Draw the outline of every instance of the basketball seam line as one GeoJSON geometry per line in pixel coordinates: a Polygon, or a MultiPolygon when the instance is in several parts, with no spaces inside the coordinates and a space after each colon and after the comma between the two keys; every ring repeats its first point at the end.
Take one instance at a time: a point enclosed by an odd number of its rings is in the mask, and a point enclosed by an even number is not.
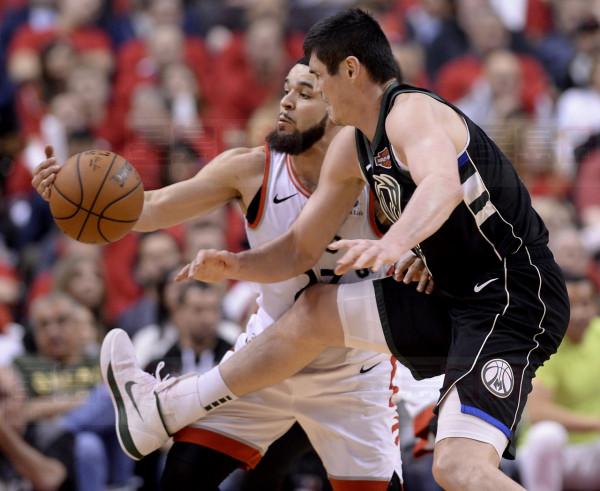
{"type": "MultiPolygon", "coordinates": [[[[100,185],[92,203],[91,204],[90,209],[93,210],[94,206],[109,175],[113,165],[117,157],[117,154],[114,154],[113,160],[111,162],[100,185]]],[[[89,219],[91,212],[92,211],[88,211],[88,213],[84,221],[77,237],[77,240],[79,240],[87,222],[89,219]]],[[[83,190],[82,193],[83,196],[83,190]]],[[[79,170],[79,165],[78,168],[79,170]]]]}
{"type": "MultiPolygon", "coordinates": [[[[100,228],[101,222],[104,216],[104,211],[114,204],[125,198],[133,193],[141,184],[141,178],[136,185],[136,186],[131,189],[126,193],[122,196],[116,199],[109,203],[104,207],[100,213],[100,216],[96,222],[97,230],[100,236],[107,242],[111,242],[103,233],[100,228]]],[[[128,161],[124,161],[128,164],[131,165],[128,161]]]]}
{"type": "MultiPolygon", "coordinates": [[[[120,223],[134,223],[138,221],[138,219],[128,220],[124,220],[113,218],[108,216],[100,215],[99,214],[81,206],[77,206],[77,204],[67,196],[53,183],[53,188],[68,202],[72,205],[77,207],[77,210],[72,215],[61,217],[54,217],[55,220],[65,220],[73,218],[77,213],[81,210],[90,214],[100,219],[107,220],[120,223]]],[[[137,188],[141,184],[141,180],[133,189],[133,190],[137,188]]]]}

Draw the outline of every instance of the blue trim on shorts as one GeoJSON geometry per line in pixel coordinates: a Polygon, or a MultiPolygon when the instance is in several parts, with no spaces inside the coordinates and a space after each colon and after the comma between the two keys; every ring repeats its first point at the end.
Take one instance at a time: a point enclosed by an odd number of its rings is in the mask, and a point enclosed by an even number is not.
{"type": "Polygon", "coordinates": [[[466,150],[460,154],[457,159],[459,167],[462,167],[468,162],[469,158],[466,150]]]}
{"type": "Polygon", "coordinates": [[[465,414],[471,415],[479,418],[489,423],[503,432],[509,441],[512,437],[512,431],[504,424],[484,411],[475,407],[461,404],[461,412],[465,414]]]}

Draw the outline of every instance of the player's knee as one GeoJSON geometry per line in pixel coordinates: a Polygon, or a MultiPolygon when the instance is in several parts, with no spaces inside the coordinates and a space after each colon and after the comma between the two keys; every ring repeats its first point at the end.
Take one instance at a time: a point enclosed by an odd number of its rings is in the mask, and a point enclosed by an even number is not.
{"type": "Polygon", "coordinates": [[[434,460],[432,470],[434,478],[441,487],[447,490],[460,490],[471,488],[474,484],[484,482],[487,478],[488,473],[495,469],[493,465],[485,459],[480,459],[465,455],[451,446],[441,449],[436,448],[434,455],[434,460]]]}

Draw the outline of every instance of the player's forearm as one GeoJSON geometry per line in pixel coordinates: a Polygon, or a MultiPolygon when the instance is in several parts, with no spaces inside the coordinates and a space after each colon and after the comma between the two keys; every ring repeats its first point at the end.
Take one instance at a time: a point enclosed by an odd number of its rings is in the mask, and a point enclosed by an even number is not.
{"type": "Polygon", "coordinates": [[[168,228],[182,223],[201,214],[204,211],[199,203],[200,206],[195,209],[182,202],[177,190],[172,190],[168,188],[163,188],[159,190],[149,191],[144,192],[144,203],[142,212],[133,230],[139,232],[151,232],[156,230],[168,228]]]}
{"type": "Polygon", "coordinates": [[[58,460],[46,457],[23,440],[24,439],[11,428],[2,423],[0,425],[0,452],[5,455],[15,468],[19,475],[30,481],[36,490],[45,491],[52,491],[59,488],[66,478],[66,469],[58,460]]]}
{"type": "Polygon", "coordinates": [[[288,233],[281,237],[260,247],[243,252],[238,254],[239,266],[235,279],[263,283],[271,283],[285,280],[303,273],[316,263],[320,255],[317,251],[309,251],[298,246],[292,234],[288,233]]]}
{"type": "Polygon", "coordinates": [[[144,196],[144,203],[141,215],[133,228],[134,231],[141,232],[150,232],[161,228],[165,228],[169,226],[169,224],[163,224],[160,216],[158,207],[155,204],[156,198],[156,191],[145,191],[144,196]]]}
{"type": "Polygon", "coordinates": [[[532,422],[549,421],[554,421],[562,425],[567,431],[574,432],[583,432],[600,431],[600,418],[578,414],[553,402],[549,401],[538,402],[531,400],[528,406],[528,415],[532,422]]]}
{"type": "Polygon", "coordinates": [[[461,185],[450,184],[446,178],[430,175],[420,183],[398,221],[391,227],[382,240],[399,245],[404,249],[408,250],[414,247],[437,231],[445,222],[464,197],[461,185]]]}

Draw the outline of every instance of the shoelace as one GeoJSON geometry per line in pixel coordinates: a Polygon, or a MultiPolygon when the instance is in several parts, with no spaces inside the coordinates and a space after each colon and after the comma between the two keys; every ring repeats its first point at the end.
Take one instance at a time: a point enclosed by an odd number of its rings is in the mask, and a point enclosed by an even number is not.
{"type": "Polygon", "coordinates": [[[192,372],[185,375],[176,377],[172,377],[169,373],[162,380],[160,373],[165,365],[164,361],[160,361],[157,366],[154,375],[158,382],[157,386],[154,388],[154,392],[157,394],[163,391],[172,386],[179,381],[197,375],[196,373],[192,372]]]}

